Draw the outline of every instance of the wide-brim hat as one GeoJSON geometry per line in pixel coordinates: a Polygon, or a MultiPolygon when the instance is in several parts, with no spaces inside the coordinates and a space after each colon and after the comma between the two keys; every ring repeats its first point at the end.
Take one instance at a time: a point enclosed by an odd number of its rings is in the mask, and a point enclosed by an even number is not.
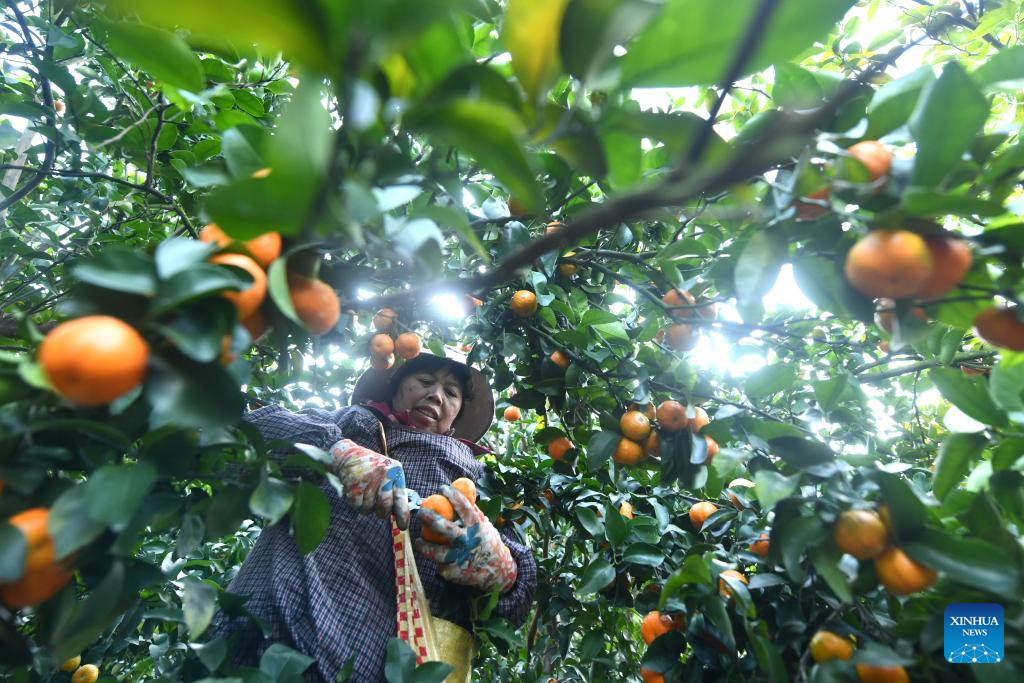
{"type": "Polygon", "coordinates": [[[388,369],[379,369],[371,368],[365,371],[357,382],[350,401],[354,405],[369,401],[389,403],[392,397],[392,389],[402,379],[428,363],[439,360],[445,363],[468,370],[469,376],[469,400],[464,402],[460,412],[452,424],[453,436],[475,442],[486,433],[494,417],[494,399],[487,378],[482,372],[463,362],[452,358],[426,353],[422,353],[414,358],[388,369]]]}

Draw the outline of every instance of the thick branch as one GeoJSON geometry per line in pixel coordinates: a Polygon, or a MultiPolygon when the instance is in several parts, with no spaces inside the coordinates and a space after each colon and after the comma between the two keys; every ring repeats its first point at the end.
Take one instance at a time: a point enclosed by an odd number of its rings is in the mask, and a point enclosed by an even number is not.
{"type": "MultiPolygon", "coordinates": [[[[862,376],[857,379],[862,383],[874,383],[895,377],[945,365],[941,359],[936,358],[915,363],[888,371],[862,376]]],[[[996,356],[995,352],[986,351],[984,352],[977,352],[957,354],[952,360],[953,364],[996,356]]]]}

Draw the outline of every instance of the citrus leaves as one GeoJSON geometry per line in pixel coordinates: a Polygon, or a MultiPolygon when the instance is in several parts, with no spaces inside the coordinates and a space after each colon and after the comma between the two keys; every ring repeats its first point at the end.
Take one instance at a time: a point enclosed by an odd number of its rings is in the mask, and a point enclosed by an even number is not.
{"type": "Polygon", "coordinates": [[[511,56],[513,69],[527,94],[529,102],[536,102],[544,85],[556,68],[559,52],[559,31],[567,0],[509,0],[502,38],[511,56]]]}
{"type": "Polygon", "coordinates": [[[185,40],[176,34],[143,24],[124,22],[106,24],[110,48],[133,64],[172,86],[195,92],[202,90],[204,86],[204,74],[198,60],[185,40]]]}
{"type": "MultiPolygon", "coordinates": [[[[672,87],[716,83],[724,77],[744,34],[760,4],[760,0],[739,0],[722,4],[713,0],[667,0],[659,16],[629,47],[623,62],[623,81],[635,87],[672,87]]],[[[758,47],[744,66],[743,74],[761,70],[776,62],[787,60],[827,34],[853,4],[853,0],[822,2],[815,0],[791,0],[778,3],[767,25],[758,47]]]]}

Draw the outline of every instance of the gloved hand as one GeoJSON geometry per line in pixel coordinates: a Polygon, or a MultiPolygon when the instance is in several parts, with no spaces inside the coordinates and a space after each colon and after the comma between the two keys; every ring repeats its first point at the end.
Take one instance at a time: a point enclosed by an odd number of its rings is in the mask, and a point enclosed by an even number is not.
{"type": "Polygon", "coordinates": [[[385,519],[394,514],[397,526],[403,530],[408,528],[410,520],[409,505],[403,466],[398,461],[361,446],[347,439],[342,439],[333,445],[330,450],[334,463],[332,469],[342,482],[347,503],[360,512],[374,514],[385,519]]]}
{"type": "Polygon", "coordinates": [[[514,559],[495,528],[483,513],[460,492],[449,486],[444,486],[441,491],[452,503],[457,515],[465,523],[465,528],[447,520],[431,510],[423,508],[418,513],[421,523],[446,539],[451,544],[445,545],[430,543],[421,538],[417,540],[416,548],[422,554],[438,563],[439,572],[444,579],[488,592],[498,586],[503,593],[515,583],[518,569],[514,559]]]}

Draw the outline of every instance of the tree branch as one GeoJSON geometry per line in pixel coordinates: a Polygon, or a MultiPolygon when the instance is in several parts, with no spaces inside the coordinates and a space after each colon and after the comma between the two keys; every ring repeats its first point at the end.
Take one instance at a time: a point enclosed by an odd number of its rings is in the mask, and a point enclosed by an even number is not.
{"type": "MultiPolygon", "coordinates": [[[[941,359],[936,358],[915,363],[896,369],[864,376],[857,378],[862,383],[874,383],[895,377],[945,365],[941,359]]],[[[994,357],[997,352],[989,351],[957,354],[952,360],[953,364],[968,361],[994,357]]]]}

